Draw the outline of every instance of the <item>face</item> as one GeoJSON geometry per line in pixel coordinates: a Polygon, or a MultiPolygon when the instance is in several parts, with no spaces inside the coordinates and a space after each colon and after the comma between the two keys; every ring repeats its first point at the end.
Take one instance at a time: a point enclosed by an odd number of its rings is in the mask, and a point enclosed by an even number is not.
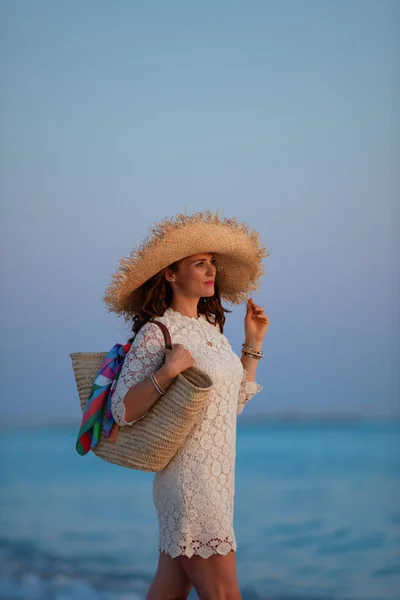
{"type": "Polygon", "coordinates": [[[214,295],[215,289],[214,283],[216,276],[216,262],[213,253],[207,253],[203,254],[197,254],[186,257],[178,262],[178,271],[174,272],[167,268],[166,275],[167,280],[171,282],[173,289],[178,288],[182,294],[193,297],[210,297],[214,295]]]}

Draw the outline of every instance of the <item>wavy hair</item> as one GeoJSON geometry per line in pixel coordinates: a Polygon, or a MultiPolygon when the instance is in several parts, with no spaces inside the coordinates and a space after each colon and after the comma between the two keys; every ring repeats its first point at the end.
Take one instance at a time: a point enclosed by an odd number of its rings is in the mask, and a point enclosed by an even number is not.
{"type": "MultiPolygon", "coordinates": [[[[150,321],[154,318],[163,315],[166,309],[171,306],[173,295],[173,290],[171,284],[164,276],[165,272],[169,268],[174,272],[178,271],[180,261],[176,261],[147,280],[137,291],[135,304],[137,305],[136,313],[133,319],[132,331],[135,335],[127,341],[131,344],[138,332],[144,324],[150,321]],[[139,295],[141,302],[136,302],[139,295]]],[[[219,326],[220,332],[223,333],[224,326],[226,318],[224,314],[233,312],[223,307],[221,303],[217,274],[215,279],[214,294],[212,297],[200,297],[197,308],[199,314],[204,314],[208,322],[219,326]]]]}

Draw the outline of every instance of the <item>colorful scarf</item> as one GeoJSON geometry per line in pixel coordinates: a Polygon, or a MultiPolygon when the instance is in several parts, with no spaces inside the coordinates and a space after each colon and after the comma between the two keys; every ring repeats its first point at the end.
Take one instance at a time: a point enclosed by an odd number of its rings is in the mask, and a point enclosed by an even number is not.
{"type": "Polygon", "coordinates": [[[79,454],[83,456],[99,442],[101,433],[103,427],[105,437],[109,438],[113,426],[115,422],[111,410],[111,402],[121,370],[124,359],[131,346],[130,342],[124,345],[116,343],[104,359],[97,373],[96,377],[92,386],[90,396],[83,412],[82,420],[76,445],[76,449],[79,454]],[[106,414],[103,422],[103,412],[106,405],[106,414]]]}

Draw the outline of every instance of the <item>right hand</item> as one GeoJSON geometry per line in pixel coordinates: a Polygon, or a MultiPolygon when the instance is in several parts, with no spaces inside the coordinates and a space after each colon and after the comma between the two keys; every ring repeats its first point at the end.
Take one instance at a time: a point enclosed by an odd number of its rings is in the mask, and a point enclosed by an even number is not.
{"type": "Polygon", "coordinates": [[[192,356],[187,348],[182,344],[177,344],[173,343],[171,349],[165,348],[165,357],[164,366],[175,376],[184,371],[194,366],[195,362],[192,356]]]}

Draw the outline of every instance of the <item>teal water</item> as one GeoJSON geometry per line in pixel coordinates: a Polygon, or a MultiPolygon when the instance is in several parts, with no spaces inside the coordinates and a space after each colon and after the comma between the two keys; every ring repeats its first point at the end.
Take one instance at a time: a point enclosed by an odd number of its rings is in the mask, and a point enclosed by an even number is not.
{"type": "MultiPolygon", "coordinates": [[[[235,509],[238,575],[244,600],[272,599],[277,600],[391,600],[400,598],[400,422],[296,423],[248,423],[238,420],[235,509]]],[[[58,600],[143,600],[153,575],[157,559],[158,528],[151,490],[153,474],[133,471],[105,463],[92,454],[81,458],[75,451],[76,427],[9,429],[1,431],[0,480],[0,595],[1,599],[58,600]]]]}

